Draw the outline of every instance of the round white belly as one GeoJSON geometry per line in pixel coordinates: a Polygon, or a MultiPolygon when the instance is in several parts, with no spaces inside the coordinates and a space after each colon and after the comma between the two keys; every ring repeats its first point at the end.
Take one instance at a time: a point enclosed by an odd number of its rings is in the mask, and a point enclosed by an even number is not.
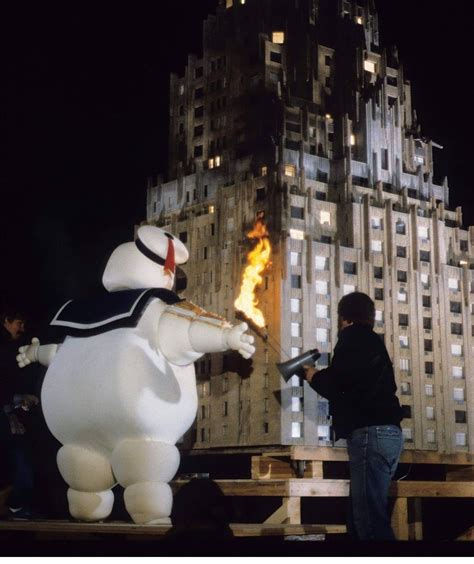
{"type": "Polygon", "coordinates": [[[173,444],[189,429],[196,415],[197,399],[194,366],[179,367],[171,364],[159,353],[152,349],[148,340],[133,329],[118,329],[94,337],[82,338],[68,338],[60,348],[46,375],[42,391],[42,403],[46,421],[53,435],[63,444],[88,444],[109,453],[120,440],[128,438],[151,439],[173,444]]]}

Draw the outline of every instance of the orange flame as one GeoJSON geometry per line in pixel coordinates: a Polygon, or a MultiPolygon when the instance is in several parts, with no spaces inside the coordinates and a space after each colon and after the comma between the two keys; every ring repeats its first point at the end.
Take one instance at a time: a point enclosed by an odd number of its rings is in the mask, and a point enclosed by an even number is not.
{"type": "Polygon", "coordinates": [[[241,311],[259,327],[265,327],[265,320],[262,312],[257,307],[259,302],[255,294],[257,287],[262,284],[263,280],[261,275],[270,264],[271,246],[268,237],[268,232],[264,223],[261,219],[258,219],[253,228],[246,236],[250,239],[258,239],[257,244],[247,256],[247,265],[244,271],[239,295],[234,304],[237,310],[241,311]]]}

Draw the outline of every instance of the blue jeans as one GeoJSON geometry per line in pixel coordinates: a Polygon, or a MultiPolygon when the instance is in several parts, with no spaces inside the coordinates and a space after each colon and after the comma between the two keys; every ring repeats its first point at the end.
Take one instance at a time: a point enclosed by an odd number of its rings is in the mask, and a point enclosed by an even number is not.
{"type": "Polygon", "coordinates": [[[359,540],[395,540],[394,534],[391,528],[390,519],[388,512],[388,493],[392,477],[395,473],[403,447],[403,436],[400,429],[394,425],[380,425],[360,428],[353,431],[347,439],[350,468],[350,497],[348,531],[359,540]]]}

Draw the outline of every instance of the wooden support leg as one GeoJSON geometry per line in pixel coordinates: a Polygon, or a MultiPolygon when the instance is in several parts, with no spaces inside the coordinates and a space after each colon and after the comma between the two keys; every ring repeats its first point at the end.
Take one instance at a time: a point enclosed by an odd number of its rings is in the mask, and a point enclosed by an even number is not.
{"type": "Polygon", "coordinates": [[[421,498],[396,498],[392,516],[392,528],[397,540],[422,540],[423,536],[422,523],[422,519],[421,498]]]}
{"type": "Polygon", "coordinates": [[[271,515],[263,522],[266,524],[301,524],[301,498],[297,497],[289,497],[287,498],[283,498],[282,505],[271,515]]]}

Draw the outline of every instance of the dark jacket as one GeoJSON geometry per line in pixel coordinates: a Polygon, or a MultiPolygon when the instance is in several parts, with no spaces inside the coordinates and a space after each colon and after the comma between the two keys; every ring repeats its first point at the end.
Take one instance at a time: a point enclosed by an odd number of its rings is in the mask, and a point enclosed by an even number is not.
{"type": "Polygon", "coordinates": [[[14,388],[15,381],[13,376],[18,370],[16,358],[18,346],[17,342],[12,339],[10,334],[4,327],[0,325],[0,410],[5,405],[13,402],[13,396],[16,391],[14,388]]]}
{"type": "Polygon", "coordinates": [[[392,364],[382,339],[368,325],[354,324],[342,330],[335,348],[333,359],[329,367],[316,373],[310,385],[318,393],[329,400],[336,439],[345,438],[355,429],[368,426],[393,424],[399,426],[402,419],[402,411],[396,393],[397,389],[392,364]]]}

